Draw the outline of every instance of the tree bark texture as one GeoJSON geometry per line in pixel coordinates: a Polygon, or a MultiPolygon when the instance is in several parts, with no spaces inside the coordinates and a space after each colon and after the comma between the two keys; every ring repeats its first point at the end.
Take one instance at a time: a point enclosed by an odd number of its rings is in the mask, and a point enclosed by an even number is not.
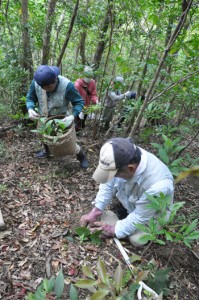
{"type": "Polygon", "coordinates": [[[103,24],[100,31],[101,32],[99,36],[99,41],[94,55],[93,64],[95,64],[96,67],[99,67],[102,57],[105,47],[107,39],[106,37],[106,33],[107,33],[110,21],[111,7],[109,2],[107,9],[103,24]]]}
{"type": "Polygon", "coordinates": [[[49,0],[48,5],[47,13],[46,18],[44,31],[43,36],[43,40],[42,57],[42,63],[43,65],[48,64],[48,63],[50,56],[50,41],[52,28],[53,22],[53,18],[55,11],[56,4],[56,0],[49,0]]]}
{"type": "Polygon", "coordinates": [[[31,47],[30,38],[28,28],[28,0],[21,0],[22,16],[21,15],[22,31],[22,36],[23,52],[22,65],[24,69],[29,71],[29,78],[30,80],[33,76],[33,63],[31,47]]]}

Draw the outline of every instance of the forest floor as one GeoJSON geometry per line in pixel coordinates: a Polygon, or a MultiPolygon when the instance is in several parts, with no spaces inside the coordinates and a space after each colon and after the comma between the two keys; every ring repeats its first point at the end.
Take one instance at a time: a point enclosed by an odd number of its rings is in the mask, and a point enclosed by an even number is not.
{"type": "MultiPolygon", "coordinates": [[[[1,208],[6,226],[6,231],[0,231],[0,299],[6,300],[11,299],[24,299],[28,292],[33,292],[43,279],[57,273],[62,268],[66,283],[64,300],[69,300],[68,294],[70,283],[75,283],[78,279],[83,278],[81,268],[85,260],[95,271],[99,256],[104,261],[109,274],[113,274],[120,260],[123,270],[128,269],[117,247],[112,239],[103,240],[100,246],[95,245],[88,242],[80,242],[75,232],[75,228],[80,226],[79,221],[82,215],[90,210],[92,203],[99,186],[92,180],[92,175],[98,163],[100,146],[110,137],[118,134],[112,132],[109,137],[100,136],[96,141],[92,137],[92,132],[85,128],[84,136],[78,136],[78,142],[87,153],[90,165],[89,169],[81,170],[75,156],[70,156],[63,158],[53,158],[37,159],[33,154],[40,149],[40,144],[29,128],[21,129],[17,126],[17,130],[0,131],[1,138],[0,157],[1,168],[0,175],[1,208]]],[[[166,242],[166,245],[151,243],[141,249],[134,248],[125,240],[122,240],[123,246],[129,250],[129,255],[136,254],[140,256],[143,264],[153,259],[160,269],[170,268],[169,277],[169,295],[163,299],[195,300],[199,298],[199,243],[194,243],[191,250],[181,243],[166,242]]],[[[198,198],[198,178],[189,178],[176,185],[175,201],[185,201],[184,207],[180,210],[180,214],[197,218],[199,213],[198,198]]],[[[196,146],[192,145],[190,150],[195,157],[198,150],[196,146]]],[[[80,299],[85,299],[85,290],[78,290],[80,299]]],[[[140,146],[150,151],[150,145],[142,142],[140,146]]],[[[2,127],[10,126],[6,120],[2,127]]]]}

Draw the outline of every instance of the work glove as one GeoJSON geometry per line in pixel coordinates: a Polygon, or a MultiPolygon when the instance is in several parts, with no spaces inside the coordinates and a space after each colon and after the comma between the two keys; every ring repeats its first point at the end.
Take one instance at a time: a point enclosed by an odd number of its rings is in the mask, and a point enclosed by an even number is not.
{"type": "Polygon", "coordinates": [[[132,91],[128,91],[123,94],[128,98],[131,96],[132,91]]]}
{"type": "Polygon", "coordinates": [[[88,113],[88,119],[92,120],[95,119],[95,114],[94,113],[90,113],[89,115],[88,113]]]}
{"type": "Polygon", "coordinates": [[[137,94],[136,92],[132,91],[131,92],[131,93],[129,97],[127,98],[131,99],[135,99],[137,94]]]}
{"type": "Polygon", "coordinates": [[[80,112],[79,117],[81,120],[84,120],[84,113],[82,112],[80,112]]]}
{"type": "Polygon", "coordinates": [[[71,125],[74,120],[74,116],[72,115],[68,115],[70,116],[66,116],[66,117],[61,120],[69,125],[67,126],[69,127],[71,125]]]}
{"type": "Polygon", "coordinates": [[[83,226],[87,226],[87,224],[92,224],[96,221],[98,216],[102,215],[103,212],[97,208],[95,206],[91,211],[91,212],[87,214],[82,216],[80,220],[80,224],[83,226]]]}
{"type": "Polygon", "coordinates": [[[39,119],[40,117],[40,116],[35,110],[31,109],[28,110],[29,118],[34,121],[39,119]]]}
{"type": "Polygon", "coordinates": [[[104,238],[108,237],[112,237],[115,236],[115,225],[109,225],[102,222],[94,222],[91,229],[90,228],[91,232],[100,231],[102,231],[101,237],[104,238]]]}

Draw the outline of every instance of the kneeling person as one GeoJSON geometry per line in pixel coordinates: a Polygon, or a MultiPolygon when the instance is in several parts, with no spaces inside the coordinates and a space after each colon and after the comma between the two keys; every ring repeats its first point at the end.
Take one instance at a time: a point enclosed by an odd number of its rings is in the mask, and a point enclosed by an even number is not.
{"type": "MultiPolygon", "coordinates": [[[[137,146],[128,138],[112,138],[103,145],[100,151],[100,155],[99,164],[93,175],[94,180],[98,183],[100,183],[99,190],[95,199],[95,207],[87,214],[81,217],[80,223],[84,226],[91,223],[97,230],[102,230],[104,237],[112,237],[123,238],[128,237],[132,245],[137,246],[142,246],[143,244],[139,239],[145,234],[136,228],[135,224],[148,224],[149,220],[157,217],[156,211],[148,208],[149,201],[146,195],[158,196],[161,192],[165,195],[169,195],[171,199],[169,203],[173,204],[174,187],[172,175],[166,165],[157,158],[156,156],[137,146]],[[115,195],[119,201],[126,210],[128,214],[126,218],[119,220],[113,212],[104,210],[111,202],[115,195]],[[97,222],[98,216],[102,220],[97,222]]],[[[170,214],[168,208],[168,216],[170,214]]]]}

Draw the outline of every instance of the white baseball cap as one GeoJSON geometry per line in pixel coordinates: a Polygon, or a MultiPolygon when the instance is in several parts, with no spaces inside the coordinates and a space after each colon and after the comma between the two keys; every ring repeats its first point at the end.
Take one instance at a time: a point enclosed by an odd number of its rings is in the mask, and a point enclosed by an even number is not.
{"type": "Polygon", "coordinates": [[[100,151],[100,155],[98,167],[96,169],[93,175],[93,179],[98,183],[105,183],[111,180],[116,174],[119,168],[128,164],[133,158],[135,153],[136,147],[133,143],[131,139],[127,138],[112,138],[103,145],[100,151]]]}

